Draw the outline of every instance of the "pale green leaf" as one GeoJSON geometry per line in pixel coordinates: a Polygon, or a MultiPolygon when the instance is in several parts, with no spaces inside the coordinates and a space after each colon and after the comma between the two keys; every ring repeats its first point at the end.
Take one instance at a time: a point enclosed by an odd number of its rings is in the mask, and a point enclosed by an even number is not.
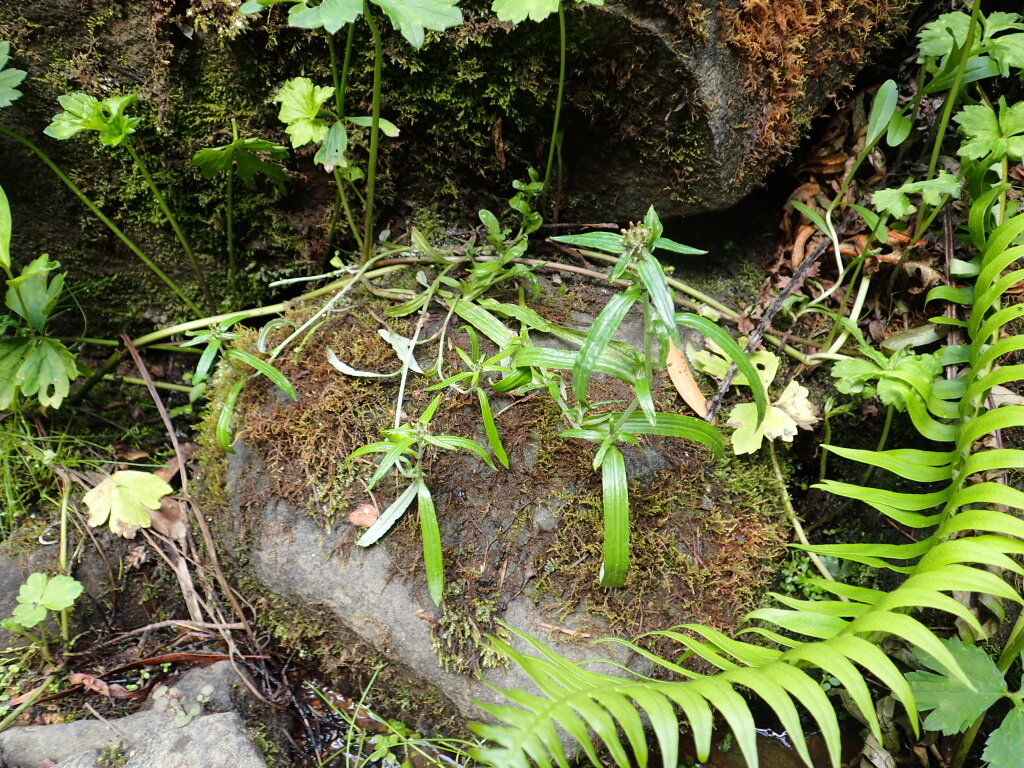
{"type": "Polygon", "coordinates": [[[528,18],[535,22],[540,22],[558,10],[559,0],[494,0],[491,7],[493,11],[501,21],[517,24],[528,18]]]}
{"type": "Polygon", "coordinates": [[[147,528],[151,525],[150,511],[159,509],[162,497],[171,493],[172,489],[165,481],[151,473],[132,470],[119,470],[103,480],[82,498],[89,511],[88,523],[92,528],[107,522],[111,531],[126,538],[133,538],[138,527],[147,528]]]}
{"type": "Polygon", "coordinates": [[[296,77],[286,82],[275,96],[275,100],[281,103],[278,118],[284,122],[293,147],[297,148],[309,143],[318,143],[324,140],[328,130],[327,122],[319,117],[322,106],[334,95],[334,88],[317,86],[308,78],[296,77]]]}
{"type": "Polygon", "coordinates": [[[2,186],[0,186],[0,269],[10,274],[11,262],[10,247],[12,227],[12,219],[8,200],[2,186]]]}

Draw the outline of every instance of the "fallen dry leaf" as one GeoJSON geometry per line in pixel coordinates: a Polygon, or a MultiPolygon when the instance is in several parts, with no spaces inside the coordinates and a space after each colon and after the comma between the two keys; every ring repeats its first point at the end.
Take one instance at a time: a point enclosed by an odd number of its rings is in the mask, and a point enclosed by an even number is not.
{"type": "Polygon", "coordinates": [[[147,551],[145,547],[141,545],[135,545],[130,549],[125,557],[124,562],[126,570],[132,570],[140,567],[146,561],[147,555],[147,551]]]}
{"type": "Polygon", "coordinates": [[[86,690],[95,692],[109,698],[129,698],[129,692],[122,686],[118,684],[109,684],[96,676],[86,673],[71,673],[67,678],[72,685],[82,685],[86,690]]]}
{"type": "Polygon", "coordinates": [[[707,401],[693,377],[689,367],[682,354],[670,340],[666,365],[666,369],[673,384],[677,391],[686,403],[702,418],[707,415],[707,401]]]}
{"type": "Polygon", "coordinates": [[[359,527],[366,528],[370,527],[379,518],[379,512],[373,504],[365,503],[358,506],[351,511],[348,516],[349,522],[354,525],[359,527]]]}
{"type": "Polygon", "coordinates": [[[153,528],[160,533],[179,542],[184,542],[188,531],[187,522],[187,516],[181,503],[176,499],[170,496],[166,496],[161,499],[160,508],[150,512],[150,519],[153,528]]]}

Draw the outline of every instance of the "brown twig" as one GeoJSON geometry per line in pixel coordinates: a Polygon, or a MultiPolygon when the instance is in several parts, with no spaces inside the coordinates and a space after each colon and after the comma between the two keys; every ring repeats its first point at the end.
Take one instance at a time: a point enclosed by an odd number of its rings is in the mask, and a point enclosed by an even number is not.
{"type": "MultiPolygon", "coordinates": [[[[810,255],[803,260],[786,285],[763,315],[762,319],[750,337],[744,352],[747,356],[755,349],[772,322],[775,316],[780,310],[785,300],[802,281],[812,266],[816,264],[821,255],[832,242],[827,240],[819,244],[810,255]]],[[[722,399],[728,390],[734,376],[738,369],[734,361],[730,366],[715,395],[709,402],[705,421],[712,423],[722,403],[722,399]]]]}

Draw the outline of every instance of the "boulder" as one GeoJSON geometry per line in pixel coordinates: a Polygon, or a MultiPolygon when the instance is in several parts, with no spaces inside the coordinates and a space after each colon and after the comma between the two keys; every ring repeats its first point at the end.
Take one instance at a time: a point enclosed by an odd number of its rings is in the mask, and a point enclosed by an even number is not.
{"type": "MultiPolygon", "coordinates": [[[[329,175],[315,170],[305,150],[287,164],[293,179],[283,200],[270,184],[235,194],[235,229],[240,261],[251,281],[225,284],[223,181],[205,181],[188,161],[197,149],[226,143],[234,117],[245,134],[286,140],[271,97],[285,79],[301,74],[327,86],[331,81],[324,36],[283,27],[280,10],[242,21],[227,0],[197,4],[149,4],[56,0],[0,6],[0,37],[13,43],[13,65],[29,70],[24,97],[0,114],[0,121],[39,142],[175,280],[193,282],[188,265],[139,175],[123,151],[100,149],[92,137],[58,142],[41,135],[63,92],[82,90],[101,96],[139,92],[143,122],[135,139],[191,241],[216,294],[260,291],[269,274],[307,267],[316,271],[331,254],[323,239],[334,195],[329,175]]],[[[788,151],[832,97],[906,20],[911,0],[853,0],[844,3],[797,0],[628,0],[596,6],[568,4],[568,59],[560,179],[545,214],[557,208],[563,220],[624,222],[638,219],[652,202],[664,217],[725,208],[743,198],[788,151]]],[[[380,195],[398,211],[436,206],[472,216],[478,206],[499,207],[511,181],[545,165],[558,81],[558,24],[554,16],[541,23],[501,24],[482,2],[465,2],[465,25],[432,37],[416,52],[385,24],[384,115],[401,127],[401,137],[382,142],[380,195]]],[[[87,304],[115,307],[123,331],[126,293],[136,320],[165,318],[174,298],[20,145],[2,136],[0,178],[15,211],[14,250],[20,261],[47,251],[70,268],[73,282],[96,281],[87,304]]],[[[359,24],[348,112],[367,114],[370,76],[365,25],[359,24]]],[[[365,163],[362,150],[355,149],[354,162],[365,163]]]]}
{"type": "MultiPolygon", "coordinates": [[[[513,399],[492,395],[492,406],[511,467],[494,471],[469,453],[427,452],[425,468],[441,531],[446,586],[442,605],[434,605],[427,593],[415,503],[380,542],[367,548],[354,545],[362,530],[349,520],[349,512],[367,502],[383,510],[409,482],[391,472],[370,494],[365,487],[376,460],[345,463],[350,453],[391,426],[398,386],[396,379],[372,380],[342,375],[326,361],[329,348],[356,369],[384,372],[400,365],[373,321],[384,310],[363,300],[321,326],[296,355],[283,354],[277,362],[299,391],[297,403],[255,380],[247,387],[234,421],[240,428],[233,455],[217,463],[207,434],[206,496],[224,498],[224,507],[212,515],[221,547],[262,621],[286,642],[365,683],[365,669],[388,664],[371,692],[370,704],[417,727],[437,725],[442,714],[463,721],[483,716],[472,700],[496,701],[489,685],[519,689],[530,685],[521,669],[506,666],[484,639],[488,634],[512,639],[500,622],[556,644],[571,659],[606,658],[644,673],[647,664],[620,645],[583,643],[608,636],[627,638],[687,621],[701,621],[727,630],[773,576],[768,561],[783,552],[784,518],[770,492],[770,470],[755,463],[734,463],[726,472],[705,447],[679,439],[653,438],[623,448],[630,485],[632,562],[624,589],[599,587],[603,521],[600,474],[592,469],[594,445],[558,436],[565,424],[545,393],[513,399]]],[[[607,294],[590,284],[566,282],[536,305],[586,328],[607,294]]],[[[467,436],[486,446],[476,397],[449,391],[429,427],[433,433],[467,436]]],[[[412,375],[402,408],[409,419],[417,418],[435,393],[423,391],[426,379],[412,375]]],[[[626,398],[626,387],[614,379],[596,378],[591,385],[595,402],[626,398]]],[[[658,379],[654,393],[663,410],[684,409],[669,382],[658,379]]],[[[637,340],[641,335],[639,317],[629,316],[618,338],[637,340]]],[[[408,318],[387,321],[392,331],[411,336],[408,318]]],[[[453,327],[447,339],[468,350],[468,338],[453,327]]],[[[448,375],[456,371],[459,359],[449,351],[445,358],[448,375]]],[[[437,355],[436,343],[421,349],[422,361],[437,355]]],[[[556,342],[533,333],[534,344],[556,342]]]]}
{"type": "Polygon", "coordinates": [[[206,710],[225,706],[227,711],[203,713],[178,728],[170,717],[150,708],[125,717],[101,721],[88,719],[53,725],[13,727],[0,734],[0,765],[4,768],[36,768],[41,765],[56,765],[62,768],[99,768],[113,764],[132,768],[267,768],[264,760],[248,737],[245,724],[234,708],[236,679],[228,661],[187,672],[174,686],[182,696],[182,705],[188,709],[195,701],[195,696],[208,686],[213,688],[206,710]]]}

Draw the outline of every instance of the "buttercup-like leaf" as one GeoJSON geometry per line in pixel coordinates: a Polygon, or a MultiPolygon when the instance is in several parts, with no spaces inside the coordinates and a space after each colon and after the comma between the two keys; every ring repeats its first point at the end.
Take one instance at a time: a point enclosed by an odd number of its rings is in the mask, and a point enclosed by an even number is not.
{"type": "Polygon", "coordinates": [[[973,692],[960,681],[950,677],[942,666],[929,656],[916,649],[914,654],[925,666],[934,671],[916,671],[906,675],[920,710],[926,712],[930,711],[924,722],[926,728],[950,735],[964,732],[974,721],[1005,694],[1007,690],[1006,682],[995,664],[982,648],[966,644],[955,637],[942,641],[975,687],[973,692]]]}
{"type": "Polygon", "coordinates": [[[518,24],[528,18],[538,23],[557,11],[560,0],[494,0],[491,7],[493,11],[501,21],[518,24]]]}
{"type": "Polygon", "coordinates": [[[1024,712],[1019,705],[1013,707],[1004,719],[998,729],[990,734],[982,757],[988,764],[989,768],[1017,768],[1021,761],[1021,750],[1024,743],[1024,712]]]}
{"type": "Polygon", "coordinates": [[[83,587],[77,580],[62,574],[48,578],[45,574],[36,572],[29,575],[26,581],[20,588],[17,598],[18,604],[12,612],[12,618],[20,625],[26,628],[31,628],[45,619],[48,611],[60,611],[70,607],[83,591],[83,587]]]}
{"type": "Polygon", "coordinates": [[[150,510],[159,509],[161,497],[171,493],[172,489],[167,483],[152,473],[130,470],[122,470],[114,472],[86,494],[83,500],[89,511],[88,524],[94,528],[107,522],[111,531],[126,538],[133,538],[137,528],[151,526],[150,510]]]}
{"type": "Polygon", "coordinates": [[[394,26],[414,48],[422,48],[426,30],[442,31],[461,24],[463,20],[462,11],[456,6],[457,0],[374,0],[386,13],[394,26]]]}
{"type": "Polygon", "coordinates": [[[322,142],[327,133],[328,129],[326,121],[319,117],[322,106],[334,95],[334,87],[317,86],[307,77],[296,77],[286,82],[277,93],[275,100],[281,103],[278,117],[285,124],[292,146],[296,148],[312,143],[322,142]]]}

